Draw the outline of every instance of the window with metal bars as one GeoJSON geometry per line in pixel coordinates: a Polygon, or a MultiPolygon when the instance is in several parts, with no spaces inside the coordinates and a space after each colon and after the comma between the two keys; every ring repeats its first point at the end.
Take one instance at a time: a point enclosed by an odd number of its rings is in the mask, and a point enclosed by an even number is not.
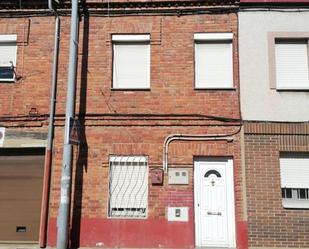
{"type": "Polygon", "coordinates": [[[148,157],[144,156],[110,156],[109,163],[109,200],[108,215],[109,217],[130,218],[144,218],[147,216],[148,202],[148,157]]]}

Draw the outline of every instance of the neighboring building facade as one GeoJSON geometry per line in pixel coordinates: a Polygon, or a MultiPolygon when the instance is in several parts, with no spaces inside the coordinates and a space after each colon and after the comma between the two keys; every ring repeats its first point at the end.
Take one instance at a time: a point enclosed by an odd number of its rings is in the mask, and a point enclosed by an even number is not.
{"type": "MultiPolygon", "coordinates": [[[[89,1],[83,4],[80,26],[76,102],[76,112],[80,122],[80,145],[74,148],[73,178],[72,183],[70,245],[83,246],[153,248],[193,248],[197,246],[211,246],[247,248],[247,228],[245,204],[244,166],[241,162],[240,139],[240,108],[239,103],[237,5],[234,1],[222,1],[218,4],[211,1],[155,1],[149,2],[89,1]]],[[[26,174],[19,167],[9,167],[6,161],[30,155],[28,166],[38,174],[25,180],[31,189],[43,189],[43,167],[42,152],[46,145],[53,47],[54,18],[46,15],[46,6],[12,3],[11,10],[0,10],[0,46],[10,46],[10,52],[1,71],[3,75],[0,85],[0,125],[6,128],[0,158],[1,174],[9,186],[16,186],[13,180],[26,174]],[[11,60],[17,73],[12,75],[11,60]],[[38,184],[32,187],[33,179],[37,179],[38,184]]],[[[60,12],[61,23],[56,114],[47,239],[50,246],[54,246],[56,241],[57,217],[59,203],[69,42],[70,18],[66,14],[70,5],[64,5],[60,12]]],[[[9,218],[6,226],[0,227],[1,241],[38,241],[40,220],[38,214],[32,221],[34,229],[26,221],[21,224],[9,218]],[[9,235],[2,234],[3,230],[8,230],[9,235]]],[[[36,207],[40,214],[41,193],[37,193],[33,197],[36,201],[30,208],[36,207]]],[[[17,188],[15,199],[24,206],[23,194],[17,188]]],[[[0,202],[11,199],[1,192],[0,202]]],[[[14,212],[8,207],[3,207],[5,212],[14,212]]],[[[30,218],[26,213],[18,211],[24,217],[30,218]]],[[[19,165],[14,161],[9,165],[19,165]]]]}
{"type": "Polygon", "coordinates": [[[39,233],[43,183],[45,150],[47,133],[47,117],[49,110],[49,90],[52,60],[53,30],[52,17],[10,17],[7,10],[1,9],[0,26],[0,122],[1,129],[0,134],[1,139],[0,158],[0,203],[0,242],[7,242],[19,241],[26,242],[37,241],[39,233]]]}
{"type": "Polygon", "coordinates": [[[239,23],[239,47],[241,98],[241,109],[244,126],[243,132],[244,138],[246,182],[248,219],[248,240],[249,248],[294,248],[308,248],[309,244],[309,192],[309,108],[308,49],[309,29],[307,24],[309,20],[308,1],[255,1],[245,0],[240,2],[239,23]]]}

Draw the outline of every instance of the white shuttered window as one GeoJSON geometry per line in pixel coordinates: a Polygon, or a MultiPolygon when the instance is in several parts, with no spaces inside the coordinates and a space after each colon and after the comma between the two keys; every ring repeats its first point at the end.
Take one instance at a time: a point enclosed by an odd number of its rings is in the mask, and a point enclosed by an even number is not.
{"type": "Polygon", "coordinates": [[[120,89],[146,89],[150,88],[150,35],[114,35],[112,39],[113,39],[113,88],[120,89]]]}
{"type": "Polygon", "coordinates": [[[14,81],[14,68],[16,65],[17,42],[17,36],[15,35],[0,35],[0,81],[14,81]]]}
{"type": "Polygon", "coordinates": [[[276,65],[276,71],[277,89],[309,89],[308,59],[308,46],[306,41],[302,42],[287,42],[281,41],[275,43],[276,65]]]}
{"type": "Polygon", "coordinates": [[[112,217],[139,218],[143,218],[147,216],[148,202],[148,158],[143,156],[111,156],[110,159],[109,184],[109,216],[112,217]]]}
{"type": "Polygon", "coordinates": [[[283,201],[283,206],[289,208],[309,208],[309,156],[302,154],[288,154],[280,157],[280,169],[281,185],[283,201]]]}
{"type": "Polygon", "coordinates": [[[228,33],[222,33],[221,37],[220,34],[211,33],[209,34],[195,34],[195,88],[233,88],[233,59],[232,38],[232,34],[228,33]]]}
{"type": "Polygon", "coordinates": [[[304,155],[300,155],[294,154],[296,155],[290,155],[284,156],[280,158],[281,178],[281,187],[286,188],[309,188],[309,156],[304,155]]]}

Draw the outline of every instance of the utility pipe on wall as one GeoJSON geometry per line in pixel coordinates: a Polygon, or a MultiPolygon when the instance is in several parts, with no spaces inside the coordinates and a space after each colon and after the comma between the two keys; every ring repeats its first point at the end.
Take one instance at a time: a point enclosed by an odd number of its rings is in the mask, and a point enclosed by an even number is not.
{"type": "Polygon", "coordinates": [[[57,249],[66,249],[68,242],[69,216],[70,201],[71,183],[72,154],[73,150],[72,144],[69,144],[69,139],[70,119],[74,117],[75,113],[75,102],[76,84],[77,62],[78,40],[79,18],[78,7],[78,0],[72,0],[71,23],[70,46],[69,62],[68,77],[67,96],[66,103],[66,118],[64,134],[63,161],[62,168],[60,201],[57,224],[57,249]]]}
{"type": "Polygon", "coordinates": [[[168,136],[167,136],[164,142],[163,149],[163,169],[166,174],[168,171],[168,148],[170,143],[175,140],[197,141],[215,141],[222,140],[233,141],[234,139],[233,134],[227,135],[229,134],[215,134],[211,135],[195,134],[172,134],[168,136]]]}
{"type": "Polygon", "coordinates": [[[51,93],[50,102],[50,107],[49,122],[47,144],[46,149],[44,171],[44,176],[43,187],[42,202],[40,230],[39,241],[40,247],[42,248],[46,247],[47,232],[48,218],[49,200],[50,190],[51,172],[52,162],[52,155],[54,132],[54,122],[55,108],[56,96],[57,82],[58,60],[59,38],[60,19],[58,14],[52,5],[52,0],[48,0],[48,6],[49,10],[55,15],[54,43],[54,52],[53,59],[52,78],[51,93]]]}

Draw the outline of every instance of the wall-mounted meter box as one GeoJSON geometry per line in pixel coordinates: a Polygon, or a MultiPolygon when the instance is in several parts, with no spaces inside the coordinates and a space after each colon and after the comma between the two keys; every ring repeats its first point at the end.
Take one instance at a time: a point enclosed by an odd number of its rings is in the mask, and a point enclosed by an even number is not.
{"type": "Polygon", "coordinates": [[[181,185],[185,185],[189,184],[189,174],[188,169],[176,168],[170,168],[168,172],[168,183],[170,184],[181,185]]]}
{"type": "Polygon", "coordinates": [[[168,207],[168,216],[167,214],[168,221],[174,221],[187,222],[189,219],[188,210],[190,209],[187,207],[168,207]]]}

